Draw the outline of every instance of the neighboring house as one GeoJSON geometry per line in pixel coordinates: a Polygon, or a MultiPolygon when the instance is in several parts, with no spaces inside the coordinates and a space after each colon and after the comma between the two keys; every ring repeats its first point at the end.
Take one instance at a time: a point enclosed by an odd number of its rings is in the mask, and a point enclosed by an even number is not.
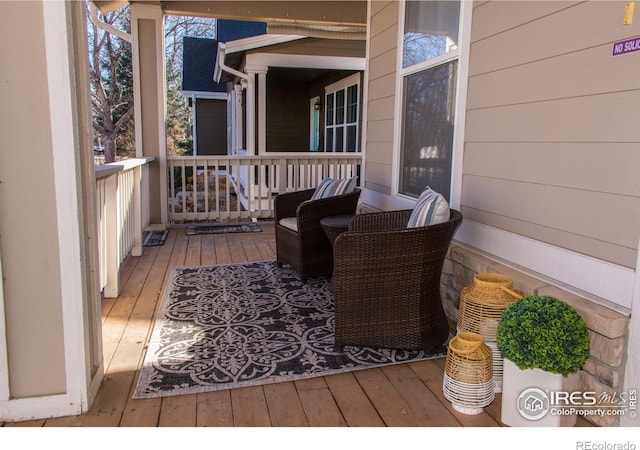
{"type": "MultiPolygon", "coordinates": [[[[356,152],[361,150],[363,72],[365,64],[365,41],[317,38],[294,35],[275,35],[263,33],[242,37],[248,22],[234,21],[218,21],[218,40],[185,38],[183,94],[191,98],[194,105],[194,147],[197,155],[246,153],[327,151],[331,152],[356,152]],[[226,127],[227,151],[223,151],[221,134],[222,126],[226,127]],[[223,117],[223,101],[228,101],[228,113],[223,117]]],[[[254,25],[251,32],[261,31],[254,25]]]]}
{"type": "Polygon", "coordinates": [[[182,93],[188,100],[192,114],[193,130],[193,155],[226,155],[228,151],[228,113],[227,100],[228,96],[226,83],[218,83],[214,81],[213,76],[216,63],[218,42],[225,42],[257,35],[265,34],[267,24],[263,22],[241,21],[220,19],[216,21],[216,39],[212,39],[188,37],[183,37],[183,58],[182,93]]]}
{"type": "Polygon", "coordinates": [[[245,88],[244,102],[241,106],[237,101],[232,101],[232,130],[245,130],[244,142],[236,140],[232,150],[244,149],[249,154],[264,154],[268,152],[301,152],[314,151],[337,152],[358,152],[361,148],[362,112],[362,92],[366,45],[364,40],[319,38],[290,35],[266,35],[229,42],[219,47],[215,76],[218,81],[226,81],[231,85],[230,91],[237,93],[245,88]]]}
{"type": "MultiPolygon", "coordinates": [[[[203,1],[199,2],[131,1],[138,156],[153,156],[150,187],[145,195],[151,203],[147,224],[166,227],[167,183],[162,34],[163,13],[260,20],[296,25],[300,37],[309,31],[302,23],[366,28],[367,40],[346,57],[349,41],[335,39],[327,49],[316,36],[259,46],[242,38],[219,47],[225,65],[235,70],[231,82],[241,108],[233,121],[243,120],[247,136],[235,137],[233,149],[245,148],[250,155],[272,151],[307,151],[312,145],[310,109],[316,96],[326,113],[332,80],[322,80],[311,91],[286,80],[285,68],[301,75],[303,70],[367,70],[358,92],[362,113],[356,135],[364,155],[361,199],[369,208],[385,210],[413,207],[418,190],[432,182],[464,216],[443,275],[443,281],[462,279],[470,272],[496,267],[516,277],[528,293],[559,295],[579,305],[589,318],[591,355],[581,376],[587,390],[618,392],[634,389],[640,376],[640,268],[638,248],[640,233],[640,126],[639,50],[640,18],[628,14],[625,1],[500,1],[466,2],[352,1],[335,8],[323,8],[322,2],[203,1]],[[305,102],[305,125],[292,118],[269,124],[272,113],[292,111],[280,95],[305,102]],[[333,60],[363,61],[359,67],[327,66],[333,60]],[[624,40],[630,40],[629,52],[613,53],[624,40]],[[234,54],[245,56],[232,64],[234,54]]],[[[0,267],[0,412],[3,418],[54,416],[86,411],[101,380],[100,314],[90,309],[100,302],[92,256],[95,251],[94,174],[91,135],[82,2],[0,2],[0,44],[3,57],[0,131],[5,148],[29,151],[0,151],[0,267]]],[[[319,149],[337,150],[353,130],[326,122],[319,149]]],[[[589,418],[606,424],[639,425],[638,417],[589,418]]],[[[449,317],[455,321],[457,292],[447,287],[445,294],[449,317]]],[[[95,2],[105,8],[118,8],[123,2],[95,2]]],[[[336,86],[334,101],[345,86],[336,86]]]]}

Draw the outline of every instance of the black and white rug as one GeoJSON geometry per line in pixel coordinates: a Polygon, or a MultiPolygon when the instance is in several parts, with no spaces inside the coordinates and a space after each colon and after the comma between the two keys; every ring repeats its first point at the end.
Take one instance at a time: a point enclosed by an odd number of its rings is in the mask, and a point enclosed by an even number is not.
{"type": "Polygon", "coordinates": [[[404,362],[447,356],[445,347],[436,355],[428,355],[423,352],[346,347],[344,353],[333,352],[334,323],[333,300],[328,279],[312,279],[305,286],[290,267],[277,268],[274,260],[253,263],[215,266],[181,267],[173,270],[166,288],[133,398],[150,398],[210,391],[287,381],[404,362]]]}
{"type": "Polygon", "coordinates": [[[255,223],[251,222],[246,223],[228,224],[196,225],[188,226],[186,234],[189,235],[212,234],[241,233],[262,232],[261,228],[255,223]]]}
{"type": "Polygon", "coordinates": [[[143,242],[143,246],[145,247],[160,246],[164,245],[168,235],[169,231],[168,229],[161,231],[152,231],[148,232],[143,242]]]}

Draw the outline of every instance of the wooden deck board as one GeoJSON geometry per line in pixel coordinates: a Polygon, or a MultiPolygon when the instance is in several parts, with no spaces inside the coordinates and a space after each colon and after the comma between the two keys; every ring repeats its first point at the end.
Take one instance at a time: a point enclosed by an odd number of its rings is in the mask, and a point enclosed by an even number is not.
{"type": "Polygon", "coordinates": [[[389,426],[410,427],[421,426],[420,421],[409,405],[402,396],[396,389],[380,368],[357,371],[354,374],[356,378],[370,399],[386,425],[389,426]]]}
{"type": "Polygon", "coordinates": [[[233,414],[234,426],[241,427],[266,427],[271,426],[267,404],[262,386],[254,386],[235,389],[231,391],[231,398],[233,409],[233,414]]]}
{"type": "Polygon", "coordinates": [[[294,383],[292,382],[285,382],[283,383],[270,384],[264,386],[264,392],[268,408],[272,426],[287,427],[292,427],[307,426],[308,422],[304,410],[294,383]]]}
{"type": "Polygon", "coordinates": [[[324,377],[326,381],[347,425],[351,427],[377,427],[384,426],[384,423],[378,414],[376,410],[352,373],[342,373],[324,377]]]}
{"type": "Polygon", "coordinates": [[[205,393],[197,394],[197,421],[196,425],[202,427],[233,427],[233,417],[230,390],[224,390],[205,393]]]}
{"type": "MultiPolygon", "coordinates": [[[[121,295],[115,299],[104,299],[102,304],[105,377],[91,408],[87,414],[50,419],[0,424],[0,426],[31,427],[173,427],[260,427],[264,426],[285,427],[378,427],[382,426],[447,427],[500,427],[500,395],[481,415],[469,416],[456,412],[442,394],[444,358],[262,386],[153,399],[131,399],[165,285],[172,269],[176,266],[226,264],[275,259],[275,235],[272,223],[258,223],[263,232],[239,234],[187,236],[184,227],[171,229],[165,244],[158,247],[145,247],[141,257],[128,257],[121,268],[121,295]]],[[[583,419],[579,419],[578,426],[592,426],[583,419]]]]}

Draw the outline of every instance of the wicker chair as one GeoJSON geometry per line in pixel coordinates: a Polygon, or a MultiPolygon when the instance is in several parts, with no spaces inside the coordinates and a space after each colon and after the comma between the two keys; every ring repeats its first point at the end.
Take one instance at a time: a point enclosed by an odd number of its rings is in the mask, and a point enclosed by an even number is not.
{"type": "Polygon", "coordinates": [[[289,264],[300,276],[303,282],[307,282],[308,277],[331,276],[333,265],[333,247],[320,225],[320,220],[325,217],[343,214],[355,214],[361,190],[357,187],[352,193],[314,200],[310,200],[315,190],[313,189],[280,194],[274,199],[277,264],[279,268],[285,263],[289,264]],[[281,219],[296,217],[297,232],[280,224],[281,219]]]}
{"type": "Polygon", "coordinates": [[[462,220],[461,212],[451,209],[449,221],[440,224],[418,228],[405,228],[412,211],[407,210],[357,215],[352,222],[348,232],[342,233],[334,243],[334,270],[333,277],[335,304],[335,350],[342,351],[345,345],[374,348],[408,349],[420,349],[433,353],[449,336],[449,327],[440,296],[440,281],[442,268],[452,237],[462,220]]]}

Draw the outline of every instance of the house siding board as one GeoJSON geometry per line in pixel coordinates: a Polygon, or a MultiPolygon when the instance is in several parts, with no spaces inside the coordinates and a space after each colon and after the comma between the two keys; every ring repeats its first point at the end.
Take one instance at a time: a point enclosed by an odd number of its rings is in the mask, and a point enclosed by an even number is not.
{"type": "Polygon", "coordinates": [[[391,191],[390,187],[391,183],[391,174],[387,164],[380,164],[367,160],[366,163],[366,171],[367,177],[364,186],[366,188],[386,195],[390,195],[391,191]]]}
{"type": "Polygon", "coordinates": [[[540,184],[620,195],[640,196],[640,178],[637,174],[640,163],[640,152],[636,143],[608,143],[605,148],[602,143],[562,143],[558,142],[542,143],[491,143],[467,143],[464,155],[464,174],[488,178],[517,180],[521,182],[540,184]],[[584,165],[580,171],[566,169],[579,160],[588,160],[593,164],[584,165]],[[606,174],[616,174],[616,176],[603,176],[606,174]]]}
{"type": "Polygon", "coordinates": [[[520,220],[548,228],[547,234],[552,235],[559,231],[572,233],[587,238],[635,249],[638,237],[632,238],[619,231],[619,223],[636,223],[640,221],[640,199],[636,198],[631,204],[623,197],[618,195],[554,186],[472,176],[466,176],[463,188],[464,195],[475,208],[495,214],[520,220]]]}
{"type": "Polygon", "coordinates": [[[532,239],[562,248],[578,252],[585,247],[593,248],[594,253],[598,253],[600,259],[629,267],[631,264],[635,264],[636,251],[627,247],[620,246],[575,234],[575,233],[559,230],[551,235],[548,231],[548,227],[510,217],[503,216],[478,209],[462,206],[461,211],[466,220],[482,223],[489,223],[494,227],[528,237],[532,239]]]}
{"type": "Polygon", "coordinates": [[[611,57],[612,42],[640,34],[640,25],[622,26],[625,2],[509,2],[497,1],[476,5],[473,15],[461,205],[466,218],[626,267],[635,267],[640,216],[640,183],[632,171],[639,166],[637,151],[640,135],[637,118],[640,114],[640,79],[637,75],[638,54],[611,57]]]}
{"type": "Polygon", "coordinates": [[[392,74],[395,75],[395,69],[396,65],[397,57],[395,49],[394,50],[385,52],[377,57],[370,60],[369,67],[369,79],[372,80],[392,74]]]}
{"type": "Polygon", "coordinates": [[[387,97],[370,101],[368,104],[369,109],[368,112],[368,119],[370,123],[382,120],[393,120],[393,113],[395,101],[395,96],[390,96],[392,97],[387,97]]]}
{"type": "Polygon", "coordinates": [[[474,23],[472,31],[471,40],[475,42],[519,26],[576,5],[580,3],[576,1],[517,1],[505,2],[505,5],[500,5],[495,2],[478,2],[474,3],[473,19],[474,23]]]}
{"type": "MultiPolygon", "coordinates": [[[[469,75],[472,76],[579,51],[638,35],[640,31],[637,21],[631,26],[626,27],[622,25],[626,2],[608,1],[588,1],[561,10],[554,14],[544,16],[485,39],[472,41],[470,58],[469,75]]],[[[511,5],[515,2],[492,1],[493,14],[498,15],[506,23],[512,22],[509,14],[518,9],[511,5]]],[[[472,29],[482,25],[474,18],[472,29]]]]}
{"type": "Polygon", "coordinates": [[[395,73],[392,73],[385,75],[369,81],[369,100],[376,100],[388,97],[394,97],[395,95],[396,80],[395,73]]]}
{"type": "MultiPolygon", "coordinates": [[[[372,38],[388,29],[398,25],[398,2],[371,1],[371,36],[372,38]]],[[[394,42],[398,41],[394,38],[394,42]]]]}
{"type": "MultiPolygon", "coordinates": [[[[640,141],[640,129],[637,125],[640,101],[640,89],[630,91],[602,94],[555,100],[469,110],[467,116],[466,142],[585,142],[599,142],[606,148],[607,143],[615,142],[620,143],[640,141]]],[[[576,165],[589,164],[589,161],[574,161],[576,165]]]]}
{"type": "Polygon", "coordinates": [[[369,86],[367,110],[367,136],[365,178],[363,185],[367,189],[387,195],[391,195],[392,190],[393,150],[394,128],[395,124],[396,80],[399,2],[370,2],[371,8],[369,58],[369,64],[367,73],[369,86]]]}
{"type": "MultiPolygon", "coordinates": [[[[367,149],[367,162],[376,163],[382,165],[388,164],[387,161],[388,157],[387,154],[391,151],[392,147],[392,142],[380,141],[369,141],[367,149]]],[[[390,177],[386,176],[383,178],[387,179],[390,177]]]]}
{"type": "Polygon", "coordinates": [[[393,141],[394,127],[394,121],[389,119],[386,120],[372,121],[368,123],[372,126],[367,131],[367,137],[369,144],[368,150],[374,143],[383,142],[388,146],[387,153],[391,149],[393,141]]]}
{"type": "Polygon", "coordinates": [[[380,55],[380,54],[395,50],[397,46],[398,32],[398,25],[397,23],[391,26],[390,26],[371,38],[371,49],[376,52],[369,55],[374,58],[380,55]]]}
{"type": "Polygon", "coordinates": [[[519,104],[608,93],[614,89],[618,92],[630,91],[638,88],[638,79],[628,75],[638,70],[638,59],[633,57],[610,57],[613,44],[607,43],[602,45],[563,55],[556,56],[472,77],[469,80],[469,94],[467,100],[467,108],[471,110],[513,104],[519,104]],[[602,63],[606,58],[607,64],[602,63]]]}

